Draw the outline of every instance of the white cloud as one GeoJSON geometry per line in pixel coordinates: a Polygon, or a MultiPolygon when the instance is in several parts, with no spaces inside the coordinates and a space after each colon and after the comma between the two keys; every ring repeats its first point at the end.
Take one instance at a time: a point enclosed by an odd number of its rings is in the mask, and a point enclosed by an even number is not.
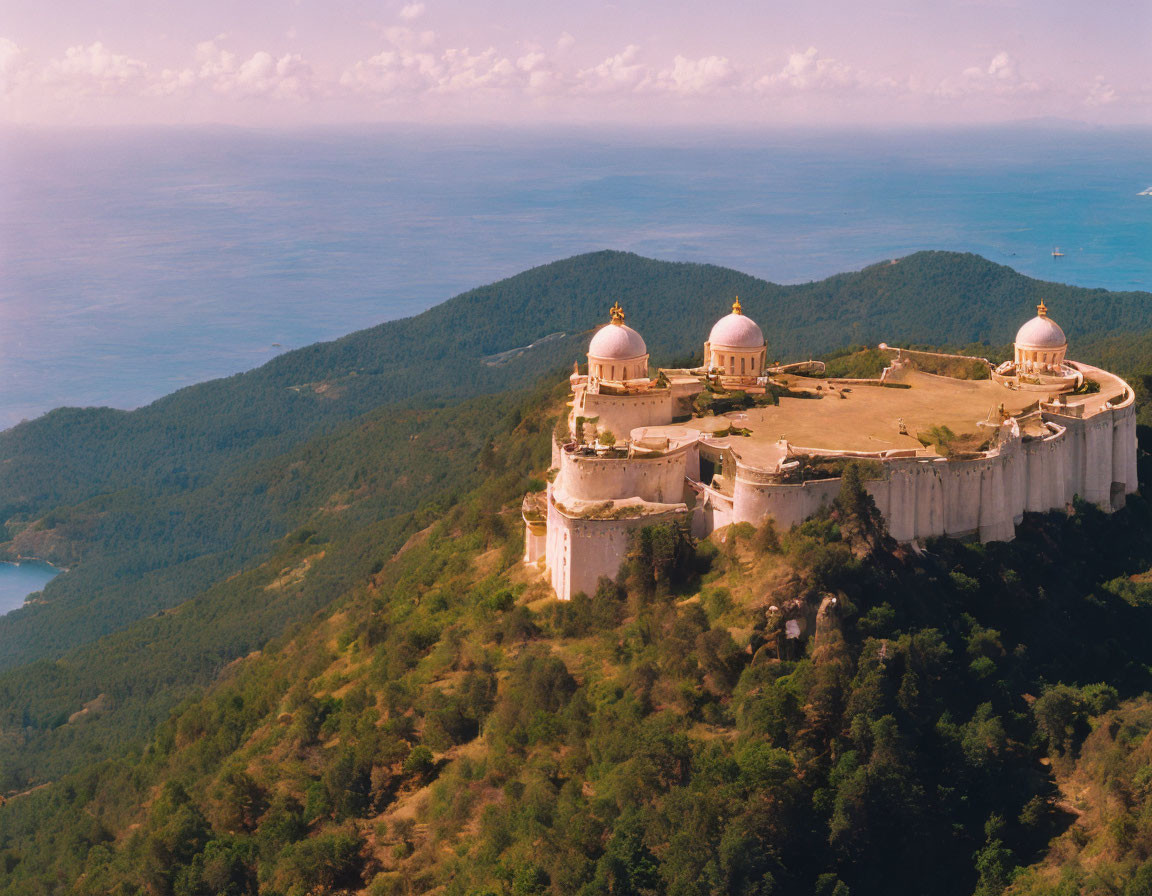
{"type": "Polygon", "coordinates": [[[988,76],[1000,81],[1014,81],[1019,80],[1019,76],[1016,62],[1005,52],[1001,52],[995,56],[989,64],[987,71],[988,76]]]}
{"type": "Polygon", "coordinates": [[[414,94],[434,88],[440,80],[440,66],[436,57],[428,53],[414,53],[398,49],[388,49],[366,60],[358,61],[344,72],[340,79],[340,86],[354,91],[383,94],[414,94]]]}
{"type": "Polygon", "coordinates": [[[935,92],[939,96],[950,99],[971,95],[978,95],[1007,97],[1019,94],[1037,93],[1042,89],[1039,84],[1024,77],[1016,60],[1008,52],[1002,51],[994,56],[986,66],[975,66],[967,68],[962,72],[959,80],[947,79],[940,84],[935,92]]]}
{"type": "Polygon", "coordinates": [[[651,74],[648,66],[636,61],[641,48],[631,43],[621,52],[607,58],[594,67],[581,70],[577,73],[578,90],[585,93],[598,94],[623,93],[634,91],[648,80],[651,74]]]}
{"type": "Polygon", "coordinates": [[[1110,105],[1117,102],[1119,98],[1116,90],[1104,77],[1098,75],[1089,90],[1085,102],[1091,106],[1101,106],[1110,105]]]}
{"type": "Polygon", "coordinates": [[[440,92],[451,93],[469,92],[482,88],[511,88],[519,85],[518,70],[512,60],[498,53],[493,47],[478,54],[472,54],[468,48],[446,50],[442,56],[439,79],[435,89],[440,92]]]}
{"type": "Polygon", "coordinates": [[[871,80],[864,73],[834,59],[821,55],[817,48],[810,46],[805,52],[792,52],[781,70],[762,77],[754,83],[758,90],[769,92],[781,90],[801,91],[840,89],[867,85],[871,80]]]}
{"type": "Polygon", "coordinates": [[[415,2],[407,4],[400,9],[399,17],[405,21],[413,21],[419,18],[424,14],[426,7],[423,2],[415,2]]]}
{"type": "Polygon", "coordinates": [[[354,91],[409,98],[424,94],[464,95],[481,91],[521,92],[527,95],[553,94],[563,89],[564,80],[546,54],[536,49],[513,59],[492,47],[475,53],[468,48],[450,48],[438,53],[395,47],[348,67],[340,78],[340,86],[354,91]]]}
{"type": "Polygon", "coordinates": [[[198,82],[197,74],[194,70],[187,68],[183,69],[164,69],[150,86],[147,92],[152,95],[163,96],[170,96],[188,92],[194,88],[198,82]]]}
{"type": "Polygon", "coordinates": [[[195,48],[194,57],[197,67],[197,77],[202,80],[211,80],[229,77],[234,73],[236,66],[236,59],[235,54],[222,48],[217,44],[221,37],[198,43],[195,48]]]}
{"type": "Polygon", "coordinates": [[[192,92],[203,87],[220,96],[253,97],[258,96],[276,99],[303,99],[314,92],[316,79],[310,65],[298,54],[286,54],[278,57],[261,49],[242,61],[235,53],[220,46],[221,37],[197,43],[194,53],[194,66],[182,69],[165,69],[153,79],[146,92],[152,95],[169,96],[192,92]]]}
{"type": "Polygon", "coordinates": [[[656,89],[666,90],[678,94],[706,94],[734,86],[738,81],[738,71],[726,56],[708,56],[692,59],[677,54],[671,68],[661,71],[656,77],[652,85],[656,89]]]}
{"type": "Polygon", "coordinates": [[[233,84],[236,91],[247,96],[265,96],[283,99],[302,98],[311,91],[312,69],[299,54],[287,54],[276,58],[266,51],[259,51],[238,67],[233,84]]]}
{"type": "Polygon", "coordinates": [[[388,43],[397,48],[405,50],[428,49],[434,46],[436,39],[436,33],[430,30],[419,31],[405,26],[392,26],[384,29],[383,34],[388,43]]]}
{"type": "Polygon", "coordinates": [[[528,93],[536,95],[557,94],[567,89],[568,80],[564,74],[560,72],[546,54],[540,51],[532,51],[516,59],[516,68],[522,75],[524,86],[528,93]]]}
{"type": "Polygon", "coordinates": [[[44,82],[67,94],[87,95],[116,93],[144,83],[149,68],[144,62],[121,54],[113,53],[100,42],[85,46],[74,46],[67,49],[63,57],[51,60],[43,71],[42,78],[44,82]]]}
{"type": "Polygon", "coordinates": [[[671,119],[701,97],[716,98],[716,109],[734,109],[733,102],[747,103],[753,112],[759,95],[761,112],[807,117],[868,108],[883,112],[894,98],[932,103],[928,110],[939,119],[951,112],[960,119],[992,109],[993,114],[1041,114],[1058,101],[1114,117],[1125,109],[1152,110],[1152,95],[1136,84],[1115,84],[1099,75],[1093,80],[1034,81],[1010,52],[1001,51],[942,80],[910,72],[895,80],[825,55],[814,46],[756,66],[721,54],[676,55],[653,59],[635,43],[597,62],[565,31],[550,45],[525,41],[482,49],[446,47],[438,33],[414,25],[425,10],[419,2],[400,8],[399,19],[374,25],[382,39],[379,53],[339,67],[315,70],[302,55],[272,48],[237,48],[225,33],[197,44],[185,59],[143,59],[113,51],[101,42],[71,47],[55,58],[38,59],[11,39],[0,37],[0,97],[31,120],[54,103],[66,112],[85,109],[84,97],[103,97],[99,109],[108,110],[107,98],[166,98],[179,116],[183,101],[196,102],[192,109],[217,109],[225,116],[229,100],[256,110],[255,100],[329,101],[372,108],[358,97],[404,102],[429,101],[415,107],[431,116],[446,112],[515,117],[541,105],[563,113],[566,103],[582,114],[600,107],[608,117],[632,110],[628,103],[649,103],[654,114],[671,119]]]}
{"type": "Polygon", "coordinates": [[[5,38],[0,38],[0,94],[4,94],[14,89],[22,80],[27,68],[27,54],[12,40],[5,38]]]}

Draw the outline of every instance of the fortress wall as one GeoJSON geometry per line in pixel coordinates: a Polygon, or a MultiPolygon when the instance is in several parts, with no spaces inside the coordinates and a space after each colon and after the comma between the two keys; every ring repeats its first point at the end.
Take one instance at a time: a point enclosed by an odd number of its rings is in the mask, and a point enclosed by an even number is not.
{"type": "Polygon", "coordinates": [[[672,413],[676,416],[682,416],[691,415],[693,408],[693,399],[703,390],[703,386],[698,382],[686,383],[674,382],[670,384],[672,413]]]}
{"type": "Polygon", "coordinates": [[[571,539],[566,524],[566,518],[556,509],[553,497],[553,485],[549,484],[547,489],[546,512],[547,525],[546,548],[546,561],[553,590],[559,596],[568,595],[570,569],[570,545],[571,539]]]}
{"type": "Polygon", "coordinates": [[[1017,514],[1016,506],[1012,500],[1011,478],[1015,472],[1015,451],[1013,454],[1005,456],[990,464],[983,476],[981,486],[980,514],[978,536],[981,542],[1010,540],[1014,537],[1017,514]]]}
{"type": "Polygon", "coordinates": [[[1109,414],[1101,414],[1084,422],[1084,454],[1085,464],[1083,474],[1084,487],[1081,495],[1084,499],[1105,509],[1111,509],[1110,490],[1112,478],[1113,440],[1114,426],[1109,414]]]}
{"type": "Polygon", "coordinates": [[[1005,457],[1004,465],[1005,469],[1004,476],[1006,499],[1013,527],[1021,522],[1027,498],[1027,459],[1024,448],[1024,443],[1020,440],[1016,440],[1008,447],[1011,451],[1001,450],[1005,457]]]}
{"type": "Polygon", "coordinates": [[[1074,425],[1075,421],[1071,418],[1058,420],[1060,425],[1066,427],[1065,444],[1065,486],[1069,499],[1075,495],[1084,496],[1085,486],[1084,477],[1085,447],[1082,429],[1074,425]]]}
{"type": "Polygon", "coordinates": [[[748,522],[758,526],[767,517],[771,517],[779,527],[786,529],[812,516],[825,504],[830,504],[840,489],[840,480],[821,480],[797,484],[763,483],[741,477],[739,465],[733,491],[731,518],[728,522],[748,522]]]}
{"type": "MultiPolygon", "coordinates": [[[[1076,494],[1108,511],[1122,505],[1122,496],[1137,490],[1135,410],[1129,405],[1086,418],[1058,418],[1064,430],[1038,440],[1005,439],[994,456],[969,460],[891,460],[885,463],[887,478],[866,483],[895,540],[905,541],[942,535],[957,537],[975,535],[982,541],[1011,540],[1024,513],[1063,509],[1076,494]]],[[[749,522],[757,526],[769,515],[784,529],[814,515],[822,503],[832,503],[840,487],[839,479],[792,485],[755,482],[737,475],[730,515],[713,511],[714,528],[729,522],[749,522]]]]}
{"type": "Polygon", "coordinates": [[[564,494],[580,500],[597,501],[636,497],[655,503],[678,503],[683,500],[688,451],[686,446],[662,456],[622,458],[586,457],[562,451],[560,472],[556,480],[564,494]]]}
{"type": "Polygon", "coordinates": [[[1017,451],[1012,451],[1000,457],[947,462],[940,460],[893,461],[886,464],[888,478],[865,483],[893,536],[898,542],[947,535],[957,537],[976,535],[985,541],[1011,538],[1019,511],[1013,496],[1022,494],[1022,480],[1018,481],[1020,466],[1017,451]]]}
{"type": "Polygon", "coordinates": [[[705,487],[703,498],[698,502],[693,510],[691,521],[691,530],[693,535],[698,538],[703,538],[718,529],[736,522],[733,513],[733,499],[709,487],[705,487]]]}
{"type": "Polygon", "coordinates": [[[1120,462],[1118,466],[1114,464],[1113,478],[1124,483],[1124,494],[1132,494],[1138,490],[1137,443],[1137,422],[1135,405],[1132,404],[1117,411],[1117,420],[1114,438],[1121,446],[1120,462]]]}
{"type": "Polygon", "coordinates": [[[584,392],[583,405],[576,408],[576,414],[591,418],[597,418],[596,427],[599,432],[611,431],[620,441],[627,439],[633,429],[644,426],[666,425],[672,421],[672,393],[670,389],[656,389],[647,393],[636,395],[612,395],[584,392]]]}
{"type": "Polygon", "coordinates": [[[699,482],[701,477],[700,453],[698,441],[693,441],[691,444],[685,447],[685,477],[693,482],[699,482]]]}
{"type": "Polygon", "coordinates": [[[1044,512],[1064,504],[1063,496],[1068,489],[1075,490],[1075,483],[1069,480],[1067,469],[1076,465],[1067,456],[1075,447],[1067,440],[1065,435],[1025,442],[1022,447],[1026,463],[1024,474],[1026,496],[1023,509],[1027,512],[1044,512]]]}
{"type": "Polygon", "coordinates": [[[1065,446],[1059,454],[1058,465],[1065,469],[1051,471],[1055,476],[1063,471],[1064,492],[1059,507],[1070,501],[1076,495],[1106,510],[1117,509],[1122,503],[1118,497],[1135,491],[1138,484],[1135,468],[1136,451],[1135,406],[1130,403],[1125,406],[1100,413],[1085,419],[1052,415],[1066,431],[1063,440],[1065,446]],[[1112,494],[1115,482],[1117,495],[1112,494]]]}
{"type": "MultiPolygon", "coordinates": [[[[905,541],[936,536],[976,536],[982,541],[1011,540],[1024,513],[1062,509],[1077,495],[1107,510],[1117,509],[1138,486],[1135,406],[1129,402],[1082,419],[1045,413],[1045,419],[1062,428],[1044,437],[1024,440],[1017,435],[1003,438],[994,456],[965,460],[899,458],[885,461],[886,478],[866,483],[895,540],[905,541]]],[[[553,588],[565,600],[580,590],[592,594],[601,576],[615,577],[627,552],[628,532],[635,527],[684,517],[684,510],[632,520],[572,520],[556,510],[549,485],[547,535],[544,539],[553,588]]],[[[764,475],[737,464],[732,497],[704,486],[702,499],[692,513],[692,532],[699,538],[736,521],[760,524],[769,516],[783,529],[803,521],[834,500],[841,486],[838,479],[791,485],[765,481],[764,475]]],[[[698,470],[700,445],[693,443],[669,455],[648,460],[562,457],[563,486],[589,501],[640,495],[648,500],[680,500],[690,455],[698,470]]],[[[530,560],[534,547],[526,543],[526,560],[530,560]]]]}
{"type": "Polygon", "coordinates": [[[549,541],[558,545],[557,562],[553,563],[549,553],[549,564],[553,589],[561,600],[570,600],[578,591],[593,596],[601,577],[615,579],[627,554],[630,531],[637,528],[685,519],[685,511],[676,511],[626,520],[580,520],[563,516],[550,501],[549,516],[549,541]]]}
{"type": "Polygon", "coordinates": [[[525,547],[524,562],[530,565],[538,563],[542,559],[546,559],[547,541],[547,529],[543,526],[539,526],[531,524],[525,524],[525,547]]]}
{"type": "Polygon", "coordinates": [[[945,534],[945,524],[943,487],[941,478],[936,468],[937,462],[930,462],[923,465],[917,470],[916,485],[916,518],[913,531],[915,538],[931,537],[945,534]]]}
{"type": "Polygon", "coordinates": [[[889,524],[889,532],[898,541],[908,541],[914,537],[917,508],[915,473],[914,467],[892,469],[888,479],[875,481],[866,483],[866,487],[876,502],[878,508],[889,524]]]}

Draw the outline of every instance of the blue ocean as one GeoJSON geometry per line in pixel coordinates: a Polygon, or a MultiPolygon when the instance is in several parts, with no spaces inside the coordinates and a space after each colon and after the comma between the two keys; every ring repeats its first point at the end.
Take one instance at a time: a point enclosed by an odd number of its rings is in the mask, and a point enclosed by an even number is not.
{"type": "Polygon", "coordinates": [[[0,563],[0,615],[22,606],[26,596],[39,591],[61,571],[47,564],[33,561],[26,561],[19,564],[7,563],[0,563]]]}
{"type": "Polygon", "coordinates": [[[254,367],[283,351],[425,309],[469,288],[575,253],[613,247],[663,259],[714,262],[785,284],[815,279],[921,249],[971,250],[1035,277],[1119,290],[1152,288],[1152,196],[1138,195],[1152,185],[1152,133],[1032,127],[899,133],[783,132],[700,133],[384,128],[352,131],[264,132],[233,130],[6,132],[0,145],[0,428],[64,404],[136,407],[182,386],[254,367]]]}

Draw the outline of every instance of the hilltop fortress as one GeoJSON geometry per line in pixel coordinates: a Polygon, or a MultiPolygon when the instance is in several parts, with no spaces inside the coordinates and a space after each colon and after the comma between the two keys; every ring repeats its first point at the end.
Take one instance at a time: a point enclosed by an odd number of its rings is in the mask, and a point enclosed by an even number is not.
{"type": "Polygon", "coordinates": [[[836,497],[847,461],[866,461],[867,486],[893,537],[902,542],[943,535],[991,541],[1012,539],[1024,513],[1066,508],[1076,495],[1110,512],[1137,489],[1136,417],[1132,389],[1116,375],[1066,358],[1068,340],[1042,304],[1016,335],[1014,358],[993,369],[985,359],[880,348],[890,361],[878,379],[828,379],[823,362],[770,365],[763,333],[737,302],[709,333],[700,368],[650,370],[646,344],[617,303],[588,346],[586,373],[573,369],[571,412],[554,441],[551,480],[544,492],[526,495],[523,510],[526,533],[525,563],[544,566],[557,596],[565,600],[582,591],[592,595],[601,576],[615,577],[625,557],[633,528],[679,520],[699,538],[732,523],[773,521],[784,529],[811,517],[836,497]]]}

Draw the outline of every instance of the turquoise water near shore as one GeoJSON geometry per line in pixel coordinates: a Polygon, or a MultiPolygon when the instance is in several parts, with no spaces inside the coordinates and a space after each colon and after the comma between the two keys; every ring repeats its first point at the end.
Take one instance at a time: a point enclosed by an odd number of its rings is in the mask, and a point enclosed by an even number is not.
{"type": "Polygon", "coordinates": [[[47,564],[33,561],[26,561],[18,564],[0,562],[0,615],[20,607],[28,595],[40,590],[61,571],[47,564]]]}
{"type": "Polygon", "coordinates": [[[214,130],[24,132],[0,135],[0,429],[62,404],[134,407],[191,383],[252,368],[285,350],[421,311],[466,289],[578,252],[614,247],[662,259],[720,263],[778,282],[808,281],[922,249],[973,251],[1035,277],[1117,290],[1152,289],[1152,197],[1138,194],[1152,185],[1152,133],[1018,127],[895,133],[599,133],[588,131],[385,129],[297,133],[214,130]]]}

